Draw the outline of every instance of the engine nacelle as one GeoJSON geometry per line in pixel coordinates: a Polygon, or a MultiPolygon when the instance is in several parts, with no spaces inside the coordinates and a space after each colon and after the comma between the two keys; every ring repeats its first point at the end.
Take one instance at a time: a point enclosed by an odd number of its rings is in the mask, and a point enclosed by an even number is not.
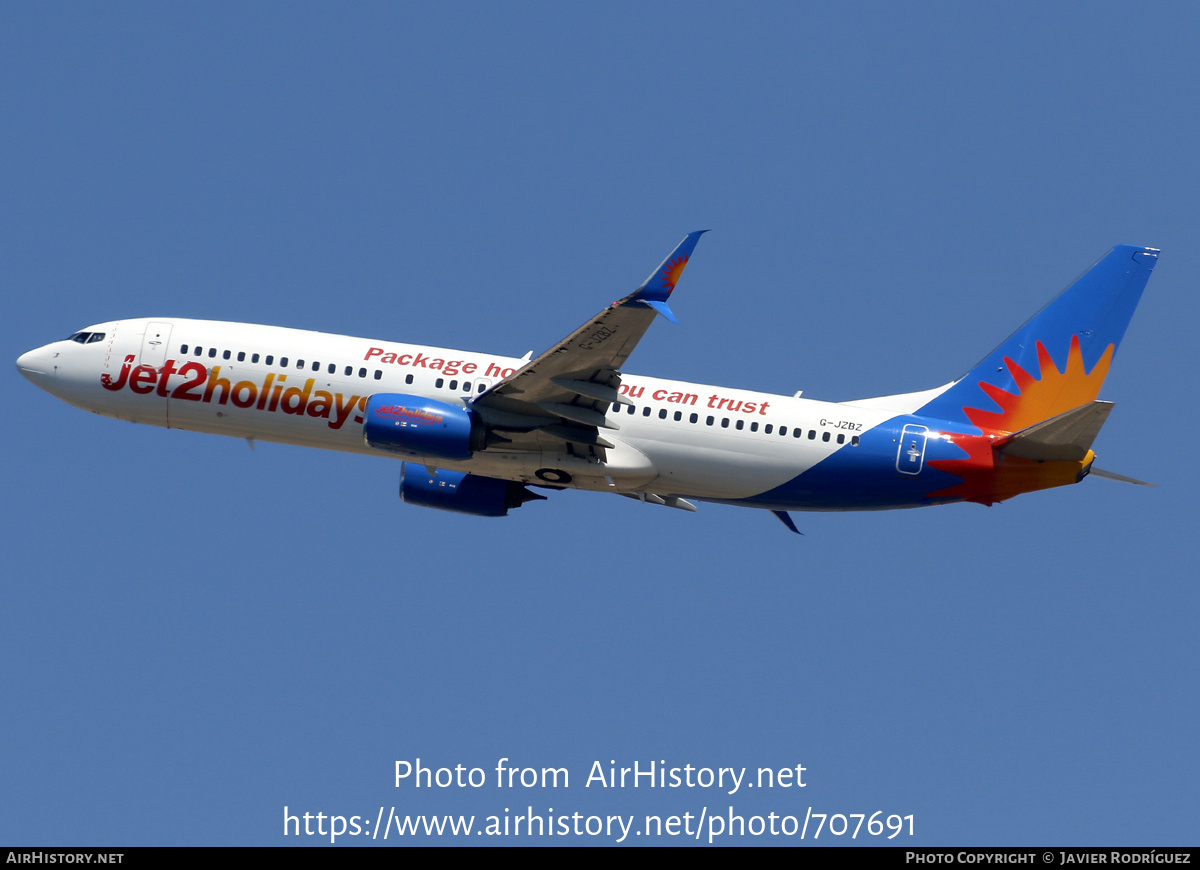
{"type": "Polygon", "coordinates": [[[401,472],[400,497],[404,502],[433,508],[481,516],[506,516],[509,509],[517,507],[529,500],[545,500],[544,496],[530,492],[520,483],[465,473],[438,469],[432,474],[418,464],[405,463],[401,472]]]}
{"type": "Polygon", "coordinates": [[[370,447],[389,451],[458,460],[470,458],[471,454],[484,446],[484,428],[476,416],[464,407],[417,396],[402,394],[376,394],[369,398],[363,424],[364,439],[370,447]]]}

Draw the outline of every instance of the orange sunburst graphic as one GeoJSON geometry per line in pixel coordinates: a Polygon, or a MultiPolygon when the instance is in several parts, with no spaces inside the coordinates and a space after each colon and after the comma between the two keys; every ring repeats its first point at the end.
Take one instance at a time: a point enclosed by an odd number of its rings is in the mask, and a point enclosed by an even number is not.
{"type": "Polygon", "coordinates": [[[1110,344],[1090,371],[1085,370],[1079,338],[1076,334],[1071,341],[1065,368],[1060,372],[1041,340],[1037,342],[1039,375],[1035,377],[1010,358],[1003,359],[1018,390],[1015,394],[981,381],[979,386],[999,407],[998,412],[964,406],[964,412],[971,422],[984,431],[979,435],[953,435],[950,440],[969,455],[960,459],[930,461],[929,465],[962,478],[961,484],[929,494],[928,498],[943,499],[959,498],[990,505],[1021,493],[1075,482],[1083,463],[1043,462],[1005,455],[993,448],[998,436],[1014,433],[1095,400],[1108,372],[1115,347],[1110,344]]]}
{"type": "Polygon", "coordinates": [[[1072,338],[1065,369],[1060,373],[1041,340],[1037,342],[1040,377],[1033,376],[1007,356],[1004,361],[1019,391],[1015,394],[981,381],[979,387],[1001,407],[996,412],[964,407],[964,412],[975,425],[984,430],[1015,432],[1095,400],[1108,372],[1115,347],[1110,344],[1090,372],[1085,371],[1079,339],[1076,334],[1072,338]]]}
{"type": "Polygon", "coordinates": [[[688,256],[684,255],[669,261],[662,271],[662,279],[666,286],[668,294],[675,289],[676,284],[681,276],[688,261],[688,256]]]}

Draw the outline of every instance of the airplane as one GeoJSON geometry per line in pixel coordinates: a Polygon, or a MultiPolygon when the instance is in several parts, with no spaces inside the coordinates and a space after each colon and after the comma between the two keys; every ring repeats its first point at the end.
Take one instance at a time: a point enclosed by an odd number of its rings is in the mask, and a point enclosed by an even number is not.
{"type": "Polygon", "coordinates": [[[1090,474],[1142,485],[1142,481],[1094,468],[1093,443],[1114,405],[1096,398],[1158,257],[1158,249],[1117,245],[961,378],[936,389],[836,403],[627,374],[624,365],[655,318],[678,322],[668,303],[703,231],[691,232],[634,292],[617,301],[537,357],[517,358],[270,326],[161,317],[119,320],[96,324],[20,356],[16,368],[38,387],[84,410],[137,423],[315,447],[401,459],[399,497],[406,503],[481,516],[498,516],[542,496],[528,487],[609,492],[650,503],[694,512],[697,501],[765,509],[799,534],[788,511],[893,509],[962,502],[992,505],[1022,493],[1080,482],[1090,474]]]}

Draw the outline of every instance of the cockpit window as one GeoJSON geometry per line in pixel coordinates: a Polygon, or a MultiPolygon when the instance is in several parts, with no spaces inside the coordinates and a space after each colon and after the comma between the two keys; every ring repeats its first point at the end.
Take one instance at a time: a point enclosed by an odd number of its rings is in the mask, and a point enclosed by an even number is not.
{"type": "Polygon", "coordinates": [[[73,334],[67,339],[81,344],[98,342],[104,339],[106,333],[98,332],[85,332],[81,331],[73,334]]]}

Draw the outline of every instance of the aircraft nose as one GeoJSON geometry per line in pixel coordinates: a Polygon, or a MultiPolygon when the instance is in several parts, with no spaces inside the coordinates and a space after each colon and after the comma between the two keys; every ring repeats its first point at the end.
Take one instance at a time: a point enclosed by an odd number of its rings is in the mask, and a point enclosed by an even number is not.
{"type": "Polygon", "coordinates": [[[17,369],[23,376],[39,386],[43,386],[53,375],[54,367],[51,355],[44,346],[21,355],[16,362],[17,369]]]}

